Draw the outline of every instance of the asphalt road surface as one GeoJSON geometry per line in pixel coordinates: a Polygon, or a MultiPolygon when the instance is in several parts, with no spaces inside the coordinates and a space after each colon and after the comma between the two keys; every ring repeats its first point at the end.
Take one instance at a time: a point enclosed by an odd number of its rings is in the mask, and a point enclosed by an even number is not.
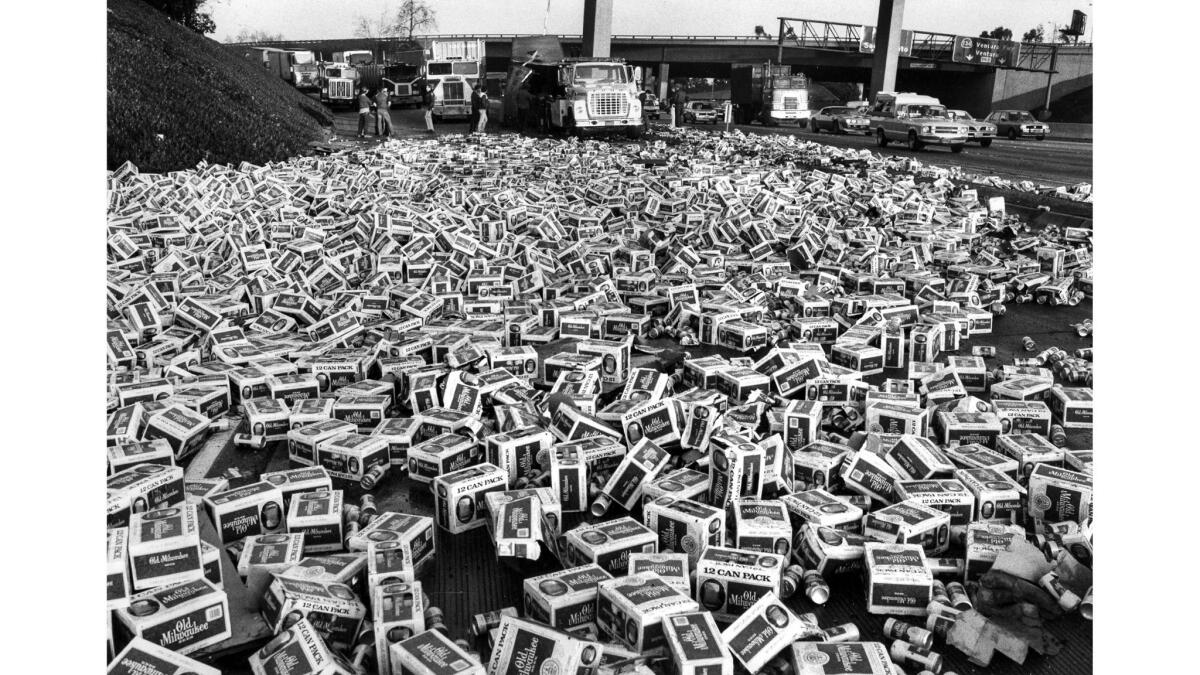
{"type": "MultiPolygon", "coordinates": [[[[960,166],[972,173],[1014,180],[1029,180],[1046,185],[1066,185],[1092,181],[1093,147],[1091,142],[1069,141],[1048,138],[1044,141],[996,139],[989,149],[970,143],[961,154],[952,154],[948,147],[930,146],[919,152],[914,152],[893,142],[886,148],[877,148],[874,137],[859,135],[835,135],[825,132],[815,134],[807,129],[791,126],[765,127],[756,125],[736,125],[737,129],[747,133],[774,134],[792,134],[838,147],[865,148],[888,155],[917,157],[923,162],[943,166],[960,166]]],[[[423,110],[411,109],[392,109],[391,115],[396,137],[425,137],[423,110]]],[[[336,118],[335,127],[340,138],[355,139],[357,128],[357,112],[350,110],[335,111],[336,118]]],[[[467,133],[467,120],[447,120],[436,125],[437,133],[467,133]]],[[[487,133],[499,133],[505,130],[494,116],[489,122],[487,133]]],[[[702,130],[722,131],[724,126],[706,125],[687,125],[702,130]]],[[[666,128],[665,115],[659,120],[651,120],[651,128],[666,128]]],[[[366,140],[371,143],[377,140],[373,136],[366,140]]]]}

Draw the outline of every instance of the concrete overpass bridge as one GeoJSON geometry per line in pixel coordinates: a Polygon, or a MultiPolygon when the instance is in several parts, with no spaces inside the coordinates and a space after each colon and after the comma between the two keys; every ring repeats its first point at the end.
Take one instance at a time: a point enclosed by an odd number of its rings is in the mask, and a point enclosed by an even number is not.
{"type": "MultiPolygon", "coordinates": [[[[796,19],[780,19],[780,34],[774,37],[735,35],[681,36],[663,35],[612,35],[611,55],[643,69],[648,81],[653,81],[662,96],[670,79],[692,77],[728,78],[733,64],[771,61],[791,65],[817,82],[869,83],[874,55],[864,48],[864,27],[852,24],[796,19]]],[[[1052,100],[1091,85],[1092,45],[1079,46],[1021,43],[1018,59],[1004,67],[958,62],[953,57],[954,35],[913,31],[911,46],[906,45],[900,54],[896,89],[935,95],[949,106],[983,114],[994,108],[1008,107],[1034,109],[1045,104],[1047,83],[1053,81],[1052,100]]],[[[334,52],[355,49],[373,49],[378,56],[403,50],[401,39],[372,40],[353,38],[345,39],[301,40],[229,45],[233,48],[260,46],[312,50],[327,57],[334,52]]],[[[506,71],[511,58],[511,43],[516,34],[444,34],[419,36],[415,40],[426,46],[435,39],[483,39],[486,49],[486,71],[506,71]]],[[[559,35],[566,55],[583,55],[583,35],[559,35]]]]}

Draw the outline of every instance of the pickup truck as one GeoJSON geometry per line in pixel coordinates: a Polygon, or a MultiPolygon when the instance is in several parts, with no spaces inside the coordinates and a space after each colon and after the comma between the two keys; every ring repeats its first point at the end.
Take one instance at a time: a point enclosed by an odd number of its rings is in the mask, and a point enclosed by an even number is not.
{"type": "Polygon", "coordinates": [[[969,137],[969,125],[955,121],[948,115],[947,110],[936,98],[910,93],[878,92],[875,103],[867,113],[878,147],[885,147],[892,141],[904,143],[913,151],[920,151],[927,145],[946,145],[955,153],[961,153],[969,137]]]}

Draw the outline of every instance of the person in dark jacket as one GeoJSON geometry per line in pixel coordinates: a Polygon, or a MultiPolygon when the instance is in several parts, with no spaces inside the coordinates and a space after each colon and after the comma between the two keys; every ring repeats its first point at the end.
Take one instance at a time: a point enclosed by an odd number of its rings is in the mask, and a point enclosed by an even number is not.
{"type": "Polygon", "coordinates": [[[483,98],[481,93],[481,89],[478,85],[472,88],[471,99],[471,114],[469,126],[469,133],[476,132],[479,124],[481,111],[483,107],[483,98]]]}
{"type": "Polygon", "coordinates": [[[435,133],[432,116],[434,100],[433,88],[426,84],[423,88],[422,106],[424,110],[426,129],[431,134],[435,133]]]}
{"type": "Polygon", "coordinates": [[[376,112],[376,126],[375,130],[376,136],[391,137],[393,127],[390,116],[390,92],[387,87],[381,86],[375,96],[376,112]]]}
{"type": "Polygon", "coordinates": [[[684,107],[688,101],[688,97],[681,86],[677,86],[674,96],[672,100],[673,106],[673,114],[675,118],[675,124],[678,126],[683,126],[684,120],[684,107]]]}

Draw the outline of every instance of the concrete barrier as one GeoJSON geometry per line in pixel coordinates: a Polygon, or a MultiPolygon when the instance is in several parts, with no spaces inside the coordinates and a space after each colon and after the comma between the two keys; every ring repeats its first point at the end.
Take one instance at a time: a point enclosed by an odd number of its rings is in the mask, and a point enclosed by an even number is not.
{"type": "Polygon", "coordinates": [[[1049,121],[1051,128],[1051,138],[1062,140],[1085,142],[1093,142],[1093,124],[1071,123],[1055,123],[1052,117],[1049,121]]]}

